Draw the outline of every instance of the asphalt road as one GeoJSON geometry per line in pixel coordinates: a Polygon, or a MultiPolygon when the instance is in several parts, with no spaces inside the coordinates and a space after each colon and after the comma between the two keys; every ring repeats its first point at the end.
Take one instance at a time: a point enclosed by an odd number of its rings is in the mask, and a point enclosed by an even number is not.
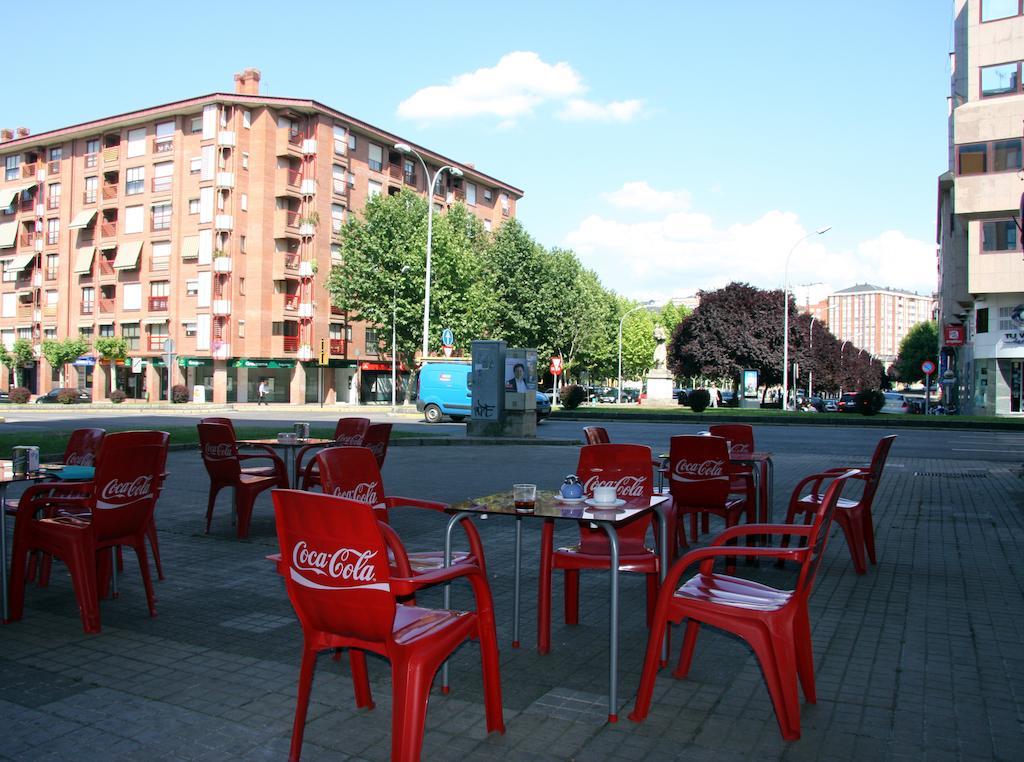
{"type": "MultiPolygon", "coordinates": [[[[757,449],[781,454],[820,453],[839,458],[860,460],[869,456],[879,438],[890,432],[900,435],[892,453],[904,457],[928,457],[954,461],[1024,462],[1024,436],[1016,432],[975,430],[866,427],[854,424],[834,426],[805,425],[757,425],[757,449]]],[[[75,406],[66,411],[22,409],[6,406],[0,412],[8,418],[2,430],[60,430],[82,425],[108,427],[130,425],[145,428],[193,424],[207,413],[160,413],[140,412],[133,415],[126,411],[91,410],[86,406],[75,406]]],[[[254,408],[225,413],[240,425],[272,425],[288,431],[295,420],[315,422],[335,421],[339,415],[360,415],[381,421],[394,421],[397,430],[462,436],[466,425],[452,423],[426,424],[420,415],[411,413],[389,415],[386,409],[372,410],[289,411],[284,408],[254,408]]],[[[657,423],[624,421],[606,423],[613,441],[644,443],[657,450],[667,450],[670,437],[677,433],[697,433],[707,425],[657,423]]],[[[581,438],[586,421],[548,421],[541,423],[539,437],[566,439],[581,438]]]]}

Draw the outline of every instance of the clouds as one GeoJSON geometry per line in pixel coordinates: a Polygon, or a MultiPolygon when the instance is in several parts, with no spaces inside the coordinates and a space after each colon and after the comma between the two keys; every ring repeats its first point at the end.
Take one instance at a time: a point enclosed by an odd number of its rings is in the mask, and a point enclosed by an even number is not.
{"type": "Polygon", "coordinates": [[[664,299],[692,294],[697,289],[718,288],[735,279],[764,288],[782,288],[786,259],[791,250],[789,278],[791,285],[824,283],[813,291],[831,291],[864,282],[929,293],[935,289],[935,245],[909,238],[900,231],[886,231],[845,251],[828,246],[828,237],[811,236],[794,249],[794,244],[813,231],[802,226],[796,214],[776,209],[751,220],[726,224],[692,208],[692,197],[684,190],[658,190],[639,180],[602,195],[612,211],[587,215],[565,238],[565,244],[577,251],[585,265],[595,269],[603,282],[630,297],[664,299]]]}
{"type": "Polygon", "coordinates": [[[522,51],[505,54],[494,67],[486,67],[453,77],[448,84],[424,87],[399,103],[398,116],[423,122],[476,117],[491,117],[499,120],[499,127],[506,128],[513,126],[519,118],[532,116],[544,105],[562,105],[556,115],[563,120],[580,121],[628,122],[638,117],[644,107],[640,99],[631,99],[602,103],[582,98],[587,91],[582,78],[567,62],[547,63],[535,52],[522,51]]]}

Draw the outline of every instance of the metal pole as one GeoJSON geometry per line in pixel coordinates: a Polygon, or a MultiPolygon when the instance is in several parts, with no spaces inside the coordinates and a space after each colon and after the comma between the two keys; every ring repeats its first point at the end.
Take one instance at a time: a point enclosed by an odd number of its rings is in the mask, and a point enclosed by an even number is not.
{"type": "Polygon", "coordinates": [[[789,410],[788,395],[788,292],[789,285],[788,272],[790,258],[797,247],[805,240],[813,235],[822,235],[832,227],[826,226],[804,236],[797,241],[791,248],[785,260],[784,291],[784,317],[783,336],[784,352],[782,369],[783,373],[783,391],[782,410],[789,410]]]}
{"type": "Polygon", "coordinates": [[[391,352],[392,370],[391,407],[391,413],[394,414],[396,405],[396,322],[397,308],[396,304],[397,298],[397,279],[393,291],[393,311],[391,352]]]}
{"type": "Polygon", "coordinates": [[[626,311],[620,320],[618,334],[618,375],[617,398],[617,403],[621,405],[622,387],[623,380],[622,377],[622,339],[623,325],[625,320],[628,315],[635,311],[649,307],[653,304],[653,299],[626,311]]]}

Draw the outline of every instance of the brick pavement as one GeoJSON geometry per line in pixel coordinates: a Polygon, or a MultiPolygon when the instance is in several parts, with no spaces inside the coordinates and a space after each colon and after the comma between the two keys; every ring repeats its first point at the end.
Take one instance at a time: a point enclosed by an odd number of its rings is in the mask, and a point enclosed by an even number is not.
{"type": "MultiPolygon", "coordinates": [[[[791,744],[781,739],[757,663],[742,642],[704,627],[687,680],[659,676],[651,716],[640,725],[628,721],[646,637],[642,577],[622,576],[620,723],[605,723],[607,636],[605,574],[583,574],[580,626],[561,623],[561,578],[555,577],[552,654],[541,658],[534,649],[539,524],[524,525],[523,649],[511,649],[513,520],[496,516],[476,523],[483,535],[498,616],[506,735],[485,736],[478,648],[467,644],[452,659],[452,693],[430,695],[424,760],[845,759],[1024,759],[1024,670],[1021,555],[1023,482],[1009,466],[903,457],[897,441],[875,506],[880,564],[860,579],[854,574],[841,536],[833,536],[811,605],[819,703],[802,707],[803,739],[791,744]]],[[[268,496],[258,501],[249,542],[234,540],[224,494],[209,537],[202,534],[207,481],[196,453],[175,451],[170,458],[171,479],[157,510],[167,581],[156,583],[158,618],[147,618],[139,574],[128,556],[119,599],[102,603],[103,633],[88,637],[81,632],[67,576],[58,565],[49,589],[29,589],[24,620],[0,628],[0,757],[7,759],[281,759],[287,756],[301,636],[279,579],[264,556],[276,548],[268,496]]],[[[450,500],[490,492],[523,478],[553,486],[575,466],[575,447],[392,448],[385,471],[388,492],[450,500]]],[[[382,659],[369,660],[376,710],[355,710],[347,666],[320,659],[303,746],[306,760],[382,760],[388,757],[391,709],[389,671],[382,659]]],[[[789,487],[801,476],[837,463],[825,453],[777,458],[775,508],[779,516],[789,487]]],[[[443,519],[406,510],[394,522],[413,550],[440,546],[443,519]]],[[[787,571],[746,568],[741,572],[783,585],[787,571]]],[[[556,539],[569,541],[576,529],[565,525],[556,539]]],[[[464,588],[455,587],[454,604],[469,599],[464,588]]],[[[440,594],[432,591],[420,600],[438,606],[440,594]]]]}

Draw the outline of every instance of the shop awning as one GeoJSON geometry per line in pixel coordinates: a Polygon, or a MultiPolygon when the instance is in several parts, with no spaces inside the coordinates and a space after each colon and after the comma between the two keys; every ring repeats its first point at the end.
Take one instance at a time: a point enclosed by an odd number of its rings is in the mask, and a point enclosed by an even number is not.
{"type": "Polygon", "coordinates": [[[18,221],[11,221],[4,223],[0,223],[0,248],[8,248],[14,246],[17,235],[18,221]]]}
{"type": "Polygon", "coordinates": [[[70,224],[68,229],[82,229],[88,227],[92,222],[96,215],[96,209],[84,210],[75,215],[70,224]]]}
{"type": "Polygon", "coordinates": [[[198,258],[199,244],[199,236],[186,236],[183,241],[181,249],[181,255],[182,259],[194,259],[198,258]]]}
{"type": "Polygon", "coordinates": [[[133,269],[137,267],[143,243],[142,241],[134,241],[121,244],[118,249],[113,265],[113,269],[133,269]]]}
{"type": "Polygon", "coordinates": [[[77,250],[73,272],[77,274],[87,274],[91,272],[93,259],[95,251],[95,247],[89,247],[77,250]]]}
{"type": "Polygon", "coordinates": [[[102,243],[98,245],[99,250],[104,251],[115,249],[118,247],[117,242],[105,242],[107,243],[102,243]]]}
{"type": "Polygon", "coordinates": [[[168,323],[168,318],[164,317],[165,318],[147,318],[142,321],[144,325],[159,325],[168,323]]]}
{"type": "Polygon", "coordinates": [[[5,189],[0,190],[0,209],[5,209],[9,207],[22,192],[36,186],[36,182],[31,182],[5,189]]]}
{"type": "Polygon", "coordinates": [[[81,329],[85,328],[92,329],[94,326],[92,322],[91,321],[89,322],[79,322],[78,324],[78,328],[81,329]]]}
{"type": "Polygon", "coordinates": [[[6,269],[16,271],[20,271],[35,260],[35,252],[30,252],[28,253],[21,253],[14,256],[10,261],[6,269]]]}

